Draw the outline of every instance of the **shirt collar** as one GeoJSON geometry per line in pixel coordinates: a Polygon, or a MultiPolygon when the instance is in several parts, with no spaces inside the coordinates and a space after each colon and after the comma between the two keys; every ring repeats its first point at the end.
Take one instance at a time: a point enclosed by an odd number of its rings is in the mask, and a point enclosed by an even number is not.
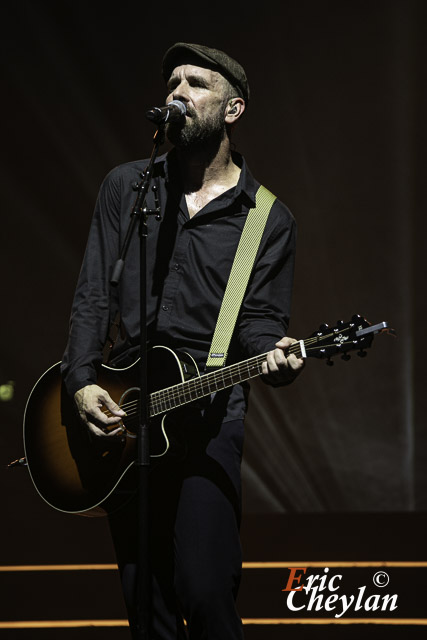
{"type": "Polygon", "coordinates": [[[252,205],[255,206],[255,197],[258,186],[249,169],[245,160],[242,155],[236,152],[232,152],[233,161],[241,168],[241,171],[235,192],[235,198],[239,197],[242,193],[248,197],[252,205]]]}
{"type": "MultiPolygon", "coordinates": [[[[255,180],[251,173],[243,156],[240,153],[232,151],[233,160],[241,169],[240,176],[232,197],[235,201],[239,196],[243,195],[245,200],[249,199],[248,205],[255,206],[255,196],[259,185],[255,180]]],[[[158,157],[155,162],[155,170],[154,175],[164,175],[166,183],[170,183],[170,177],[171,169],[176,159],[176,153],[173,148],[172,150],[158,157]]]]}

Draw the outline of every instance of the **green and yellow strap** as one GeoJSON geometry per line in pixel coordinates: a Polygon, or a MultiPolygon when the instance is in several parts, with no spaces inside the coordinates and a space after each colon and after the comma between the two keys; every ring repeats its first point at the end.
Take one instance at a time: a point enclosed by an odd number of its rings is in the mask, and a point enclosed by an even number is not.
{"type": "Polygon", "coordinates": [[[221,367],[225,364],[232,335],[260,243],[269,214],[276,197],[261,184],[256,194],[255,201],[255,207],[249,210],[237,249],[222,302],[208,356],[206,367],[221,367]]]}

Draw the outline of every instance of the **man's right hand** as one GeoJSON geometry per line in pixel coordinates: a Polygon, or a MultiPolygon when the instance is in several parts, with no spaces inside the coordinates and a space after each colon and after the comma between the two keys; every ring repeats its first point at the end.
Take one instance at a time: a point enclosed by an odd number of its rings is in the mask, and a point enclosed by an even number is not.
{"type": "Polygon", "coordinates": [[[119,424],[121,420],[126,414],[111,398],[107,391],[97,385],[93,384],[84,387],[77,391],[74,396],[74,400],[77,406],[78,412],[82,421],[88,428],[91,433],[96,436],[106,437],[117,435],[122,433],[124,429],[122,426],[115,429],[110,429],[114,425],[119,424]],[[105,407],[109,413],[102,411],[102,407],[105,407]]]}

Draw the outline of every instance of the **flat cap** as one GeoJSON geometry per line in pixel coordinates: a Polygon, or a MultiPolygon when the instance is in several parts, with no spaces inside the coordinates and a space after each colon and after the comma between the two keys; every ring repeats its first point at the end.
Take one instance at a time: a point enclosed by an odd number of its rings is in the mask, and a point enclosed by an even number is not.
{"type": "Polygon", "coordinates": [[[248,81],[244,69],[239,63],[222,51],[202,45],[196,44],[178,42],[168,49],[163,57],[162,68],[162,73],[167,83],[173,70],[180,62],[188,57],[198,58],[214,70],[222,74],[233,86],[241,97],[248,103],[250,94],[248,81]]]}

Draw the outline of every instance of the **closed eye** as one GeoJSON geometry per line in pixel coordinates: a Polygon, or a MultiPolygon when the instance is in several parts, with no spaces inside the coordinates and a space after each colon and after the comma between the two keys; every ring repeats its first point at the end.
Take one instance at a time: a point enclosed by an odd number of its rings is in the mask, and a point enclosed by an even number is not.
{"type": "Polygon", "coordinates": [[[179,84],[179,80],[177,79],[171,79],[167,84],[167,89],[169,92],[170,94],[179,84]]]}
{"type": "MultiPolygon", "coordinates": [[[[186,77],[188,84],[192,87],[209,89],[209,84],[207,80],[200,76],[195,75],[191,75],[186,77]]],[[[181,82],[179,78],[171,78],[167,84],[167,89],[170,94],[178,87],[181,82]]]]}
{"type": "Polygon", "coordinates": [[[197,77],[189,77],[188,80],[190,85],[195,87],[208,88],[208,84],[203,78],[197,77]]]}
{"type": "Polygon", "coordinates": [[[203,78],[198,77],[200,76],[189,76],[188,81],[189,85],[193,87],[199,87],[203,89],[209,89],[209,83],[203,78]]]}

